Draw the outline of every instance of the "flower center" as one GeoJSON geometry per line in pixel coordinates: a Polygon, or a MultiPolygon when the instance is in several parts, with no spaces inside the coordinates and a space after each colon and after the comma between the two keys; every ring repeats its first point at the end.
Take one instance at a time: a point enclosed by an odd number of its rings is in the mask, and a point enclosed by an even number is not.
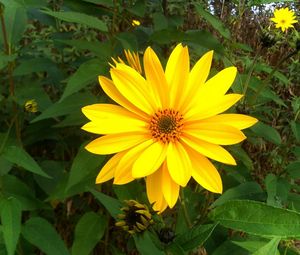
{"type": "Polygon", "coordinates": [[[183,116],[177,111],[170,109],[163,109],[165,110],[160,110],[155,113],[152,117],[150,121],[150,128],[151,134],[153,138],[164,143],[168,143],[171,141],[173,142],[180,139],[179,138],[181,133],[183,122],[183,116]]]}
{"type": "Polygon", "coordinates": [[[287,23],[286,22],[286,20],[282,19],[281,22],[283,24],[287,23]]]}

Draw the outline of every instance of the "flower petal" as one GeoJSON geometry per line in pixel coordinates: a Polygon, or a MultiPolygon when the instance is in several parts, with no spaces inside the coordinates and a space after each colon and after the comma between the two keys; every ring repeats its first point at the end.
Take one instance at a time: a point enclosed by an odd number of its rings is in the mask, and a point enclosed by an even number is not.
{"type": "Polygon", "coordinates": [[[217,193],[222,193],[222,181],[220,176],[217,170],[211,162],[205,157],[195,151],[191,149],[187,149],[193,166],[192,173],[193,178],[204,188],[212,192],[217,193]]]}
{"type": "Polygon", "coordinates": [[[231,165],[236,165],[236,163],[234,159],[229,152],[222,147],[218,145],[203,141],[194,137],[188,136],[190,135],[185,134],[185,135],[181,137],[181,140],[187,145],[198,152],[205,156],[220,162],[231,165]]]}
{"type": "Polygon", "coordinates": [[[161,169],[162,173],[162,180],[163,178],[162,188],[164,197],[169,207],[172,208],[174,207],[178,199],[179,195],[180,186],[176,183],[174,182],[169,173],[169,171],[167,167],[166,160],[163,164],[161,169]]]}
{"type": "Polygon", "coordinates": [[[187,87],[185,91],[188,93],[184,96],[183,112],[185,111],[195,98],[195,95],[199,89],[205,82],[209,74],[210,69],[213,55],[213,51],[209,51],[200,58],[194,66],[190,72],[187,87]]]}
{"type": "Polygon", "coordinates": [[[221,97],[217,100],[211,99],[213,98],[209,98],[204,102],[198,104],[200,105],[194,105],[185,115],[185,119],[189,121],[192,120],[200,120],[208,118],[223,112],[230,108],[233,105],[243,97],[243,95],[239,94],[228,94],[221,97]]]}
{"type": "Polygon", "coordinates": [[[204,124],[213,124],[220,125],[218,124],[224,125],[231,126],[240,130],[241,130],[252,126],[259,121],[256,118],[249,116],[241,114],[220,114],[209,118],[197,121],[192,121],[185,124],[189,127],[196,128],[201,125],[204,124]]]}
{"type": "Polygon", "coordinates": [[[144,118],[147,118],[147,114],[142,111],[130,102],[120,93],[111,80],[103,76],[99,76],[99,81],[100,85],[105,93],[113,100],[117,103],[124,107],[130,111],[144,118]]]}
{"type": "Polygon", "coordinates": [[[167,158],[167,165],[170,175],[175,182],[181,186],[185,187],[189,180],[191,176],[191,171],[192,167],[190,159],[186,151],[180,142],[175,143],[171,142],[168,147],[167,158]]]}
{"type": "Polygon", "coordinates": [[[145,80],[138,72],[131,68],[123,64],[117,64],[117,68],[111,68],[110,72],[114,83],[116,87],[125,98],[126,98],[140,109],[146,113],[152,115],[156,108],[157,103],[151,96],[151,91],[147,88],[147,84],[145,80]]]}
{"type": "Polygon", "coordinates": [[[153,92],[158,96],[158,99],[160,103],[160,107],[164,109],[168,106],[168,95],[167,97],[168,86],[164,71],[160,62],[160,61],[155,53],[151,48],[152,47],[148,47],[145,52],[144,55],[144,67],[146,78],[149,83],[149,87],[153,88],[153,92]]]}
{"type": "Polygon", "coordinates": [[[154,210],[159,212],[159,213],[163,212],[166,208],[167,204],[164,198],[162,190],[162,172],[160,169],[152,174],[146,177],[146,188],[147,194],[150,204],[154,203],[153,208],[154,210]]]}
{"type": "Polygon", "coordinates": [[[152,139],[149,139],[127,151],[123,157],[120,160],[116,167],[114,178],[114,184],[119,184],[117,185],[125,184],[135,179],[132,175],[132,168],[136,160],[143,151],[153,143],[152,139]]]}
{"type": "Polygon", "coordinates": [[[88,144],[85,148],[89,151],[95,154],[105,155],[106,154],[111,154],[119,152],[130,148],[150,138],[148,136],[146,133],[142,132],[128,132],[130,133],[115,134],[111,134],[103,136],[94,140],[88,144]]]}
{"type": "Polygon", "coordinates": [[[189,76],[189,57],[188,48],[184,47],[180,44],[178,44],[171,54],[167,63],[166,69],[165,73],[169,88],[170,98],[170,108],[174,108],[179,109],[183,102],[183,98],[182,96],[185,92],[189,76]]]}
{"type": "Polygon", "coordinates": [[[99,184],[107,181],[113,178],[114,177],[115,169],[120,160],[123,156],[125,153],[126,152],[121,152],[114,155],[114,156],[110,158],[100,171],[96,179],[96,184],[99,184]]]}
{"type": "Polygon", "coordinates": [[[200,124],[192,126],[190,126],[190,125],[186,127],[185,132],[193,137],[195,137],[210,143],[224,145],[229,145],[238,143],[246,139],[246,137],[239,129],[229,126],[217,123],[200,123],[200,124]]]}
{"type": "Polygon", "coordinates": [[[134,178],[139,178],[147,176],[151,174],[157,170],[161,165],[165,159],[166,158],[167,150],[167,145],[160,142],[154,142],[154,143],[144,150],[139,156],[136,161],[133,165],[132,172],[132,176],[133,174],[134,178]]]}

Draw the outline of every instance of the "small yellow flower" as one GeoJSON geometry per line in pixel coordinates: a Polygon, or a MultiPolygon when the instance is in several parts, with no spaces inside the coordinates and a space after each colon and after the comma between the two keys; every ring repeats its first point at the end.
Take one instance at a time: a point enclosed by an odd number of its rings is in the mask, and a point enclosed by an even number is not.
{"type": "Polygon", "coordinates": [[[287,30],[288,28],[293,27],[294,27],[293,24],[298,22],[296,19],[295,13],[287,8],[282,8],[280,9],[276,9],[274,12],[274,17],[269,19],[272,21],[275,23],[276,23],[276,28],[281,28],[281,29],[283,32],[287,30]]]}
{"type": "MultiPolygon", "coordinates": [[[[136,52],[132,52],[129,50],[124,50],[124,52],[128,65],[137,71],[141,74],[142,74],[142,69],[139,57],[139,54],[136,52]]],[[[112,59],[115,65],[117,65],[119,63],[125,64],[125,63],[119,56],[117,61],[113,57],[112,59]]],[[[113,65],[110,66],[114,67],[113,65]]]]}
{"type": "Polygon", "coordinates": [[[132,20],[132,23],[131,23],[133,27],[140,26],[141,22],[140,24],[140,21],[136,20],[132,20]]]}
{"type": "Polygon", "coordinates": [[[139,232],[142,232],[147,229],[150,225],[154,223],[152,216],[147,206],[143,204],[141,204],[134,200],[125,200],[124,202],[126,203],[126,207],[120,208],[123,213],[118,215],[119,221],[117,221],[115,225],[122,228],[129,233],[132,234],[139,232]]]}
{"type": "Polygon", "coordinates": [[[38,111],[38,105],[36,101],[34,100],[36,99],[32,99],[27,101],[26,102],[24,106],[24,107],[27,112],[31,112],[34,113],[38,111]]]}
{"type": "Polygon", "coordinates": [[[235,79],[237,71],[237,67],[227,67],[208,80],[213,55],[212,51],[206,53],[203,57],[199,59],[191,70],[188,48],[179,43],[172,52],[164,70],[159,59],[150,46],[145,51],[143,59],[144,67],[144,76],[133,68],[123,63],[116,63],[110,70],[112,80],[102,76],[98,77],[100,84],[107,95],[119,104],[95,104],[83,107],[82,111],[90,121],[81,128],[85,130],[102,136],[89,143],[85,148],[90,152],[101,155],[110,154],[115,154],[104,166],[97,177],[96,183],[102,183],[114,178],[114,184],[122,185],[139,178],[145,178],[146,184],[147,196],[155,211],[163,212],[167,207],[173,208],[178,200],[180,187],[185,187],[192,177],[203,187],[211,192],[222,193],[222,180],[217,170],[208,158],[230,165],[236,165],[235,159],[222,145],[237,144],[246,138],[242,130],[255,124],[258,119],[242,114],[222,114],[244,96],[232,93],[226,94],[235,79]]]}

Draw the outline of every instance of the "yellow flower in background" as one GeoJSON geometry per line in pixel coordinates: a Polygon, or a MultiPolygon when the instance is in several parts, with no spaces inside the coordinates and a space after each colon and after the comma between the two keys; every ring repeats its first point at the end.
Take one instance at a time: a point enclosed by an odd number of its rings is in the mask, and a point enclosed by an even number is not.
{"type": "Polygon", "coordinates": [[[26,101],[24,107],[27,112],[29,112],[36,113],[38,110],[38,106],[37,102],[33,99],[26,101]]]}
{"type": "MultiPolygon", "coordinates": [[[[139,57],[139,54],[136,52],[132,52],[129,50],[124,50],[124,52],[128,65],[137,71],[141,74],[142,74],[142,69],[139,57]]],[[[125,64],[125,63],[119,56],[117,61],[113,57],[112,59],[115,65],[117,65],[119,63],[125,64]]],[[[113,65],[110,66],[114,67],[113,65]]]]}
{"type": "Polygon", "coordinates": [[[294,27],[293,24],[298,22],[296,19],[295,13],[287,8],[282,8],[280,9],[276,9],[274,12],[274,17],[269,20],[274,21],[272,22],[276,23],[276,28],[281,28],[281,29],[283,32],[289,28],[294,27]]]}
{"type": "Polygon", "coordinates": [[[140,26],[141,22],[140,24],[140,21],[136,20],[132,20],[132,23],[131,23],[133,27],[140,26]]]}
{"type": "Polygon", "coordinates": [[[155,52],[149,46],[145,51],[143,59],[145,78],[133,68],[123,63],[118,63],[110,69],[111,79],[101,76],[99,78],[100,85],[107,95],[120,105],[108,104],[95,104],[83,107],[82,111],[90,121],[81,128],[87,131],[103,135],[88,144],[85,149],[99,155],[115,154],[104,166],[97,177],[96,183],[102,183],[114,178],[114,184],[122,185],[139,178],[146,178],[147,196],[155,211],[163,212],[167,206],[173,208],[178,199],[180,186],[185,187],[192,176],[202,187],[212,192],[222,193],[222,182],[219,173],[209,158],[230,165],[237,165],[231,154],[220,145],[229,145],[239,143],[246,138],[241,130],[250,127],[257,122],[256,118],[240,114],[221,114],[242,98],[241,94],[226,94],[234,81],[237,71],[235,67],[227,67],[211,78],[207,80],[211,66],[213,51],[209,52],[199,59],[191,70],[188,48],[178,44],[172,52],[164,70],[155,52]]]}

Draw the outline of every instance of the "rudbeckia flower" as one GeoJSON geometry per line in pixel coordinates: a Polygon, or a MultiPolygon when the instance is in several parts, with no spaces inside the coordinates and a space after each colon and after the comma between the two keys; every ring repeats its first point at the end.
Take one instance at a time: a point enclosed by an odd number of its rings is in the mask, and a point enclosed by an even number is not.
{"type": "Polygon", "coordinates": [[[283,8],[279,9],[276,9],[274,12],[274,17],[269,20],[274,21],[272,22],[276,23],[276,28],[281,28],[281,29],[283,32],[289,28],[292,27],[294,27],[293,24],[298,22],[297,21],[295,15],[295,13],[287,8],[283,8]]]}
{"type": "Polygon", "coordinates": [[[212,59],[212,50],[199,59],[191,70],[188,48],[178,44],[172,52],[164,70],[155,52],[149,46],[146,50],[143,57],[145,78],[132,67],[122,63],[118,63],[110,69],[111,79],[101,76],[99,78],[100,84],[105,93],[118,104],[96,104],[83,107],[82,111],[90,121],[81,128],[85,130],[102,136],[89,143],[85,148],[92,153],[103,155],[108,154],[114,154],[104,166],[97,177],[96,183],[102,183],[114,178],[114,184],[125,184],[139,178],[145,178],[148,199],[154,210],[161,212],[165,210],[167,206],[173,208],[178,199],[180,187],[185,187],[192,176],[203,188],[216,193],[222,193],[222,182],[219,173],[209,159],[231,165],[236,165],[236,161],[228,151],[220,145],[226,145],[237,144],[246,138],[241,130],[251,126],[258,122],[255,118],[240,114],[221,114],[242,98],[240,94],[226,94],[233,82],[237,72],[236,67],[227,67],[208,80],[212,59]]]}

